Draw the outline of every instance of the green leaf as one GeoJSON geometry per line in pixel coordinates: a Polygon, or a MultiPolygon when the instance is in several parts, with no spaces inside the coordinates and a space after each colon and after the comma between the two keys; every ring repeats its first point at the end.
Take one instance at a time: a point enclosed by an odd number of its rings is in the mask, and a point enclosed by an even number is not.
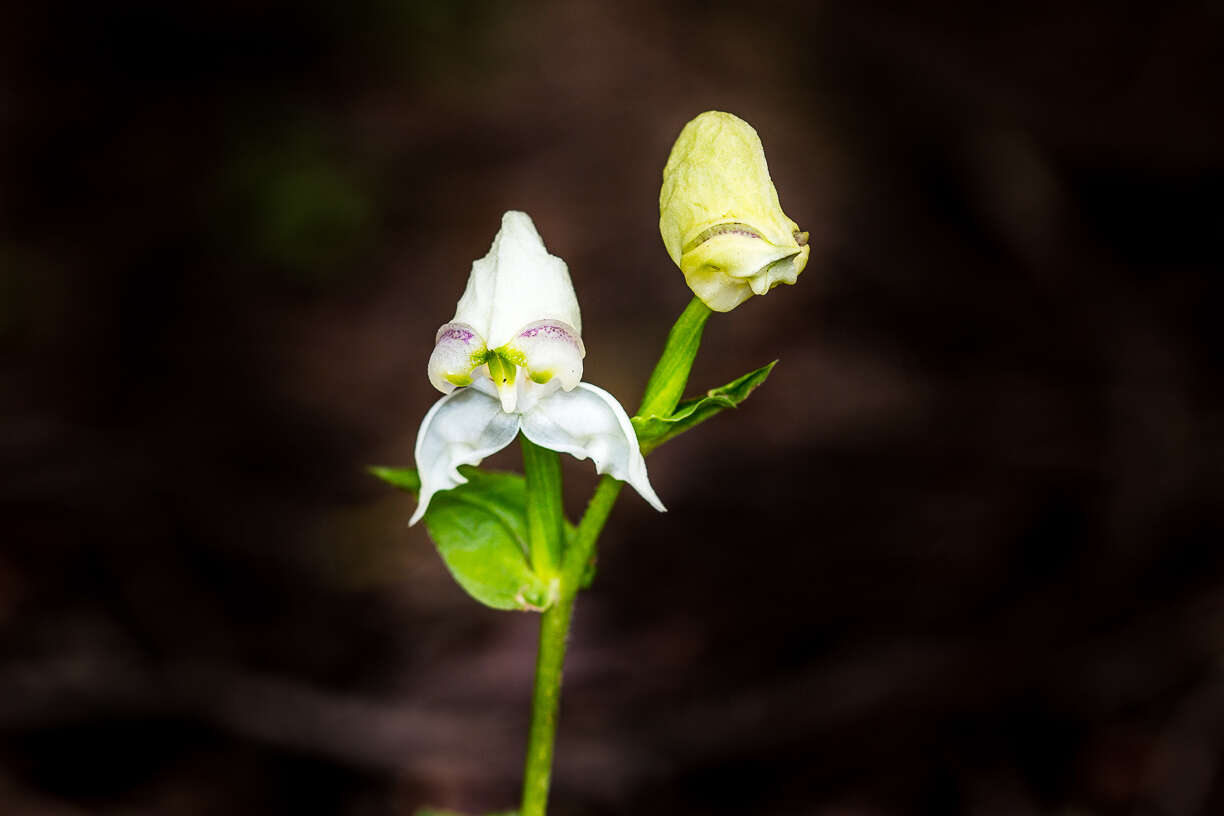
{"type": "Polygon", "coordinates": [[[665,442],[690,429],[725,409],[737,407],[758,387],[765,381],[776,364],[776,360],[719,388],[712,389],[703,397],[692,398],[681,402],[669,416],[636,416],[631,418],[644,454],[665,442]]]}
{"type": "Polygon", "coordinates": [[[434,495],[424,519],[428,531],[452,575],[471,596],[488,606],[499,609],[544,609],[552,603],[550,587],[532,571],[527,555],[528,535],[526,516],[526,492],[524,479],[517,474],[491,473],[466,468],[461,472],[469,479],[468,483],[434,495]]]}
{"type": "Polygon", "coordinates": [[[369,466],[366,471],[390,484],[415,496],[419,493],[420,485],[419,474],[415,468],[397,468],[381,466],[369,466]]]}
{"type": "MultiPolygon", "coordinates": [[[[426,528],[452,576],[477,601],[496,609],[543,610],[553,603],[552,588],[532,571],[528,558],[528,531],[526,517],[526,490],[524,478],[520,474],[484,471],[465,466],[459,470],[469,481],[463,485],[435,494],[424,517],[426,528]]],[[[412,468],[370,467],[372,474],[408,492],[415,493],[419,490],[419,476],[412,468]]]]}

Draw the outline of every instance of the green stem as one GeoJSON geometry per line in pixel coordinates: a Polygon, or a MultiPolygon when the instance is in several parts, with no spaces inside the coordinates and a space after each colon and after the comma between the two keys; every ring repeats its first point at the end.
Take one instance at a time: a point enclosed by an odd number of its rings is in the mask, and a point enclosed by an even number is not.
{"type": "Polygon", "coordinates": [[[670,330],[664,349],[648,382],[638,416],[667,416],[673,411],[682,397],[702,336],[705,325],[712,312],[700,299],[694,297],[670,330]]]}
{"type": "Polygon", "coordinates": [[[566,638],[572,613],[574,593],[564,591],[565,582],[560,572],[564,534],[559,455],[554,451],[540,447],[521,434],[520,439],[526,480],[528,536],[531,563],[536,573],[547,579],[556,579],[556,592],[552,604],[542,615],[525,774],[521,814],[544,816],[551,773],[566,638]]]}
{"type": "Polygon", "coordinates": [[[558,452],[535,445],[524,435],[520,435],[520,440],[526,481],[529,558],[536,574],[547,580],[555,576],[561,564],[564,535],[560,461],[558,452]]]}
{"type": "Polygon", "coordinates": [[[589,503],[582,519],[565,555],[562,576],[562,597],[569,591],[572,596],[576,594],[588,565],[593,557],[596,543],[624,483],[610,476],[605,475],[601,479],[589,503]]]}
{"type": "MultiPolygon", "coordinates": [[[[557,600],[542,615],[522,802],[518,816],[545,816],[552,769],[565,651],[576,598],[586,568],[594,556],[596,543],[624,484],[611,476],[602,477],[573,536],[560,558],[548,563],[561,565],[557,600]]],[[[663,352],[651,376],[638,415],[669,415],[681,399],[710,309],[695,297],[672,327],[663,352]]],[[[559,467],[556,454],[533,445],[524,436],[522,440],[528,490],[528,519],[533,565],[537,563],[537,539],[546,540],[546,530],[556,530],[563,536],[559,467]],[[550,478],[538,452],[551,453],[556,469],[556,490],[533,490],[533,466],[540,483],[550,478]],[[556,495],[555,506],[549,497],[556,495]]],[[[560,549],[541,548],[540,557],[560,553],[560,549]]]]}
{"type": "Polygon", "coordinates": [[[529,734],[523,793],[519,816],[545,816],[550,783],[560,699],[562,673],[567,638],[577,594],[586,565],[592,555],[595,543],[623,486],[622,482],[609,476],[603,476],[566,551],[558,599],[541,617],[531,722],[529,734]]]}
{"type": "Polygon", "coordinates": [[[550,783],[560,698],[562,668],[575,597],[573,593],[563,593],[561,597],[541,615],[535,682],[522,798],[519,816],[545,816],[550,783]]]}

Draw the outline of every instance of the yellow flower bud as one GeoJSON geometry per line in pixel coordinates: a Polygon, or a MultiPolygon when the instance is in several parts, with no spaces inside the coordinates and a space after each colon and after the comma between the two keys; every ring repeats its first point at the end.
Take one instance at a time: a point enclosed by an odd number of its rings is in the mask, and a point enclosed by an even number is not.
{"type": "Polygon", "coordinates": [[[807,234],[782,212],[776,190],[770,178],[762,144],[756,131],[745,121],[729,113],[708,110],[689,122],[676,140],[664,170],[660,201],[660,232],[669,255],[680,268],[693,292],[714,311],[728,312],[754,294],[764,294],[779,283],[793,284],[808,261],[807,234]]]}

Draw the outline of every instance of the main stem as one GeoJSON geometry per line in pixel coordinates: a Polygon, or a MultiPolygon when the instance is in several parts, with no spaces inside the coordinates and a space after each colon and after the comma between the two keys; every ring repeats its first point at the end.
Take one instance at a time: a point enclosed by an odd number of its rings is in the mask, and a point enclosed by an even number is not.
{"type": "Polygon", "coordinates": [[[560,699],[562,669],[575,595],[569,593],[562,596],[542,614],[541,618],[532,711],[525,770],[524,784],[520,812],[521,816],[545,816],[550,783],[560,699]]]}
{"type": "MultiPolygon", "coordinates": [[[[594,557],[595,545],[624,483],[610,476],[602,477],[570,542],[564,547],[556,601],[542,614],[523,791],[519,816],[545,816],[552,770],[566,644],[576,598],[584,574],[594,557]]],[[[663,352],[651,376],[638,415],[670,415],[682,395],[710,310],[695,297],[673,326],[663,352]]],[[[528,492],[529,543],[533,556],[553,551],[537,532],[562,529],[559,466],[554,479],[539,453],[543,451],[522,437],[528,492]]]]}
{"type": "Polygon", "coordinates": [[[619,480],[606,476],[601,480],[569,545],[560,580],[559,595],[555,603],[542,614],[533,701],[520,816],[545,816],[551,777],[562,680],[562,670],[576,595],[596,541],[623,485],[619,480]]]}
{"type": "Polygon", "coordinates": [[[574,592],[566,592],[562,564],[564,525],[559,454],[541,447],[520,435],[526,483],[529,557],[537,574],[556,583],[553,603],[542,615],[533,702],[521,813],[544,815],[547,801],[554,748],[566,635],[572,613],[574,592]]]}

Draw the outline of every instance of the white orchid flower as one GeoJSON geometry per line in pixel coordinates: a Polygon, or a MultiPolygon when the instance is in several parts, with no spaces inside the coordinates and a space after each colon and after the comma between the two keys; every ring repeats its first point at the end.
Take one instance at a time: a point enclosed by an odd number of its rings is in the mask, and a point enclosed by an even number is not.
{"type": "Polygon", "coordinates": [[[415,524],[424,514],[434,493],[466,483],[457,466],[474,465],[511,443],[520,430],[534,444],[595,462],[597,471],[627,482],[658,511],[666,510],[650,485],[635,432],[623,407],[606,391],[581,381],[585,351],[581,336],[581,314],[565,262],[549,254],[528,214],[511,210],[504,214],[501,227],[486,257],[473,262],[470,278],[451,321],[440,328],[428,367],[429,381],[445,395],[427,413],[418,432],[415,455],[421,482],[419,504],[409,524],[415,524]]]}

